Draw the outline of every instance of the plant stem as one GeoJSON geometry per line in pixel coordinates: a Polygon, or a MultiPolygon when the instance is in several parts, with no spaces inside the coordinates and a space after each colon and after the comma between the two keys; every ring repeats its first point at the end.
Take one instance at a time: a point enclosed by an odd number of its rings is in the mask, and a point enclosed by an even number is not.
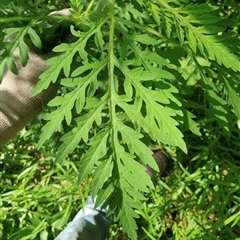
{"type": "Polygon", "coordinates": [[[88,6],[85,12],[86,17],[88,14],[95,2],[95,0],[91,0],[91,1],[88,6]]]}

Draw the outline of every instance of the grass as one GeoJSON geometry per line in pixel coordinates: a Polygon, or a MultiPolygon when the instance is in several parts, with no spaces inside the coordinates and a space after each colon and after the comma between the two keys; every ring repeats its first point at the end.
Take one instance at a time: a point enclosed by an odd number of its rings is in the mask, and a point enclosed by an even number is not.
{"type": "MultiPolygon", "coordinates": [[[[173,168],[170,174],[164,177],[154,179],[155,190],[146,195],[146,201],[142,203],[142,208],[138,213],[140,217],[137,221],[138,225],[138,239],[142,240],[149,239],[175,239],[199,239],[208,240],[212,239],[235,240],[239,239],[240,233],[240,154],[238,150],[238,135],[225,139],[214,134],[205,134],[203,140],[186,133],[186,140],[191,143],[188,156],[174,149],[166,148],[173,159],[173,168]]],[[[89,185],[91,177],[83,183],[77,184],[80,154],[84,151],[84,146],[79,148],[74,154],[60,164],[55,160],[54,146],[57,142],[57,138],[39,150],[36,147],[40,123],[36,119],[29,130],[23,130],[15,141],[10,142],[2,151],[0,159],[0,191],[1,195],[0,202],[0,235],[2,239],[16,240],[35,239],[54,239],[83,205],[90,191],[89,185]]],[[[128,239],[118,224],[114,223],[109,232],[109,239],[128,239]]]]}

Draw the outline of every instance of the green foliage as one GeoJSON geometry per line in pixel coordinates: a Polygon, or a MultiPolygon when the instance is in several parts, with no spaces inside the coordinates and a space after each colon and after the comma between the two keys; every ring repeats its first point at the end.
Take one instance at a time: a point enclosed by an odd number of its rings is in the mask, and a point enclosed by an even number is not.
{"type": "MultiPolygon", "coordinates": [[[[0,191],[0,238],[16,240],[21,239],[37,239],[41,240],[54,239],[65,226],[68,221],[74,217],[73,211],[82,207],[85,202],[81,199],[87,197],[89,193],[89,181],[82,182],[82,185],[73,184],[77,179],[77,174],[78,163],[74,161],[64,161],[61,165],[55,163],[55,158],[51,156],[50,148],[42,148],[40,153],[36,148],[36,139],[30,137],[29,141],[22,140],[14,146],[8,146],[8,151],[1,154],[0,167],[1,169],[0,174],[1,178],[0,191]],[[16,147],[21,144],[21,149],[16,147]]],[[[34,132],[39,125],[33,126],[34,132]]],[[[28,136],[26,131],[24,137],[28,136]]]]}
{"type": "MultiPolygon", "coordinates": [[[[69,26],[69,32],[75,39],[69,43],[57,43],[53,50],[56,55],[45,62],[49,67],[41,76],[33,94],[37,94],[48,87],[52,83],[59,82],[61,86],[59,93],[49,104],[51,111],[43,118],[47,121],[42,129],[38,147],[41,148],[52,137],[61,135],[56,160],[62,163],[82,145],[87,146],[77,168],[79,182],[85,181],[94,169],[93,178],[90,184],[92,195],[98,195],[98,204],[104,201],[110,205],[109,213],[114,213],[114,220],[119,222],[130,239],[137,239],[137,219],[142,208],[142,202],[146,199],[145,195],[155,187],[140,162],[150,165],[153,169],[157,169],[149,145],[161,145],[182,150],[185,154],[192,141],[185,136],[190,132],[204,138],[206,129],[211,131],[210,126],[206,127],[203,122],[216,124],[222,136],[229,137],[233,134],[239,134],[236,124],[240,117],[240,68],[238,26],[226,16],[220,8],[209,3],[197,3],[189,1],[168,0],[134,1],[111,0],[103,1],[79,1],[71,0],[72,16],[68,18],[60,16],[46,16],[47,10],[40,9],[37,15],[33,17],[34,8],[25,1],[18,10],[21,17],[17,17],[12,3],[8,5],[4,0],[3,5],[11,10],[12,17],[7,11],[2,11],[0,22],[6,24],[1,40],[15,33],[14,39],[3,43],[4,52],[1,56],[0,69],[1,78],[6,65],[12,72],[17,73],[12,53],[19,46],[22,66],[26,65],[28,58],[29,42],[39,49],[46,44],[41,37],[47,32],[47,37],[52,35],[54,26],[51,22],[58,23],[63,22],[69,26]],[[233,26],[231,32],[225,30],[228,25],[233,26]],[[18,20],[22,20],[14,28],[14,23],[18,20]],[[28,14],[21,12],[21,9],[26,10],[28,14]]],[[[197,181],[203,187],[207,180],[201,179],[205,174],[195,180],[195,175],[182,168],[185,178],[176,183],[179,187],[169,199],[175,201],[184,190],[194,198],[194,193],[187,188],[188,181],[197,181]]],[[[235,214],[233,218],[227,217],[224,223],[237,222],[239,215],[235,214]]],[[[196,187],[197,193],[205,189],[196,187]]],[[[199,224],[195,218],[193,225],[199,224]]],[[[239,146],[239,138],[235,144],[239,146]]],[[[42,222],[35,222],[40,226],[42,222]]],[[[236,192],[238,187],[234,185],[236,192]]]]}

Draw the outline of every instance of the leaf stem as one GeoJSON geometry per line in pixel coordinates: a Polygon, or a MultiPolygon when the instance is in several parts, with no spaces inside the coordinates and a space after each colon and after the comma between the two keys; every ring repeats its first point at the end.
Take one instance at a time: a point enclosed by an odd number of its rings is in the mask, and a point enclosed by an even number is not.
{"type": "Polygon", "coordinates": [[[128,20],[123,19],[118,17],[115,17],[115,20],[118,25],[118,26],[122,28],[120,23],[122,23],[127,26],[129,27],[130,26],[134,28],[137,28],[148,33],[158,37],[161,39],[164,39],[166,42],[171,43],[182,48],[187,51],[189,48],[185,46],[181,45],[179,45],[178,41],[174,40],[176,39],[166,37],[166,36],[161,34],[157,31],[154,29],[150,27],[141,25],[128,20]]]}
{"type": "Polygon", "coordinates": [[[114,60],[113,62],[114,56],[114,30],[115,22],[113,14],[114,14],[113,4],[111,4],[110,9],[111,7],[110,12],[111,16],[110,19],[110,23],[109,42],[109,63],[108,67],[109,77],[109,88],[110,102],[109,100],[110,114],[111,112],[110,119],[112,123],[114,118],[115,112],[115,102],[113,98],[114,98],[113,96],[115,95],[114,80],[114,60]]]}
{"type": "MultiPolygon", "coordinates": [[[[111,140],[110,141],[113,151],[113,158],[116,164],[117,156],[117,144],[118,140],[117,137],[116,122],[115,124],[116,118],[116,114],[115,110],[116,104],[116,100],[115,96],[116,94],[115,90],[114,77],[114,71],[115,63],[114,58],[115,60],[114,53],[114,30],[115,26],[114,11],[114,5],[112,1],[110,1],[110,18],[109,29],[110,27],[109,34],[109,63],[108,67],[109,81],[109,86],[108,90],[109,96],[109,115],[111,128],[111,132],[110,136],[111,140]]],[[[114,164],[115,171],[116,173],[114,174],[118,175],[119,173],[118,167],[114,164]]]]}
{"type": "Polygon", "coordinates": [[[22,17],[16,16],[18,17],[13,17],[9,18],[9,17],[4,18],[0,18],[0,23],[8,23],[20,21],[26,21],[35,20],[33,19],[38,20],[46,20],[44,19],[51,20],[51,19],[58,20],[62,20],[70,22],[75,22],[74,18],[70,17],[60,16],[51,15],[45,16],[40,15],[42,16],[37,15],[39,16],[30,16],[22,17]]]}
{"type": "Polygon", "coordinates": [[[95,2],[95,0],[91,0],[91,1],[88,6],[85,12],[86,17],[88,14],[95,2]]]}

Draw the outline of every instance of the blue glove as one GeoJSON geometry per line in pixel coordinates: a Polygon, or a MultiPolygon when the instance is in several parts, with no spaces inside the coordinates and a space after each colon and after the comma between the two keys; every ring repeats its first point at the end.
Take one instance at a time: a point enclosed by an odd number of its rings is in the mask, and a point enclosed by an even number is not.
{"type": "Polygon", "coordinates": [[[79,211],[75,217],[59,235],[54,239],[57,240],[105,240],[107,236],[108,232],[110,226],[112,221],[112,217],[106,217],[106,214],[107,208],[103,209],[100,207],[94,209],[95,201],[95,199],[89,198],[87,203],[85,207],[79,211]]]}

